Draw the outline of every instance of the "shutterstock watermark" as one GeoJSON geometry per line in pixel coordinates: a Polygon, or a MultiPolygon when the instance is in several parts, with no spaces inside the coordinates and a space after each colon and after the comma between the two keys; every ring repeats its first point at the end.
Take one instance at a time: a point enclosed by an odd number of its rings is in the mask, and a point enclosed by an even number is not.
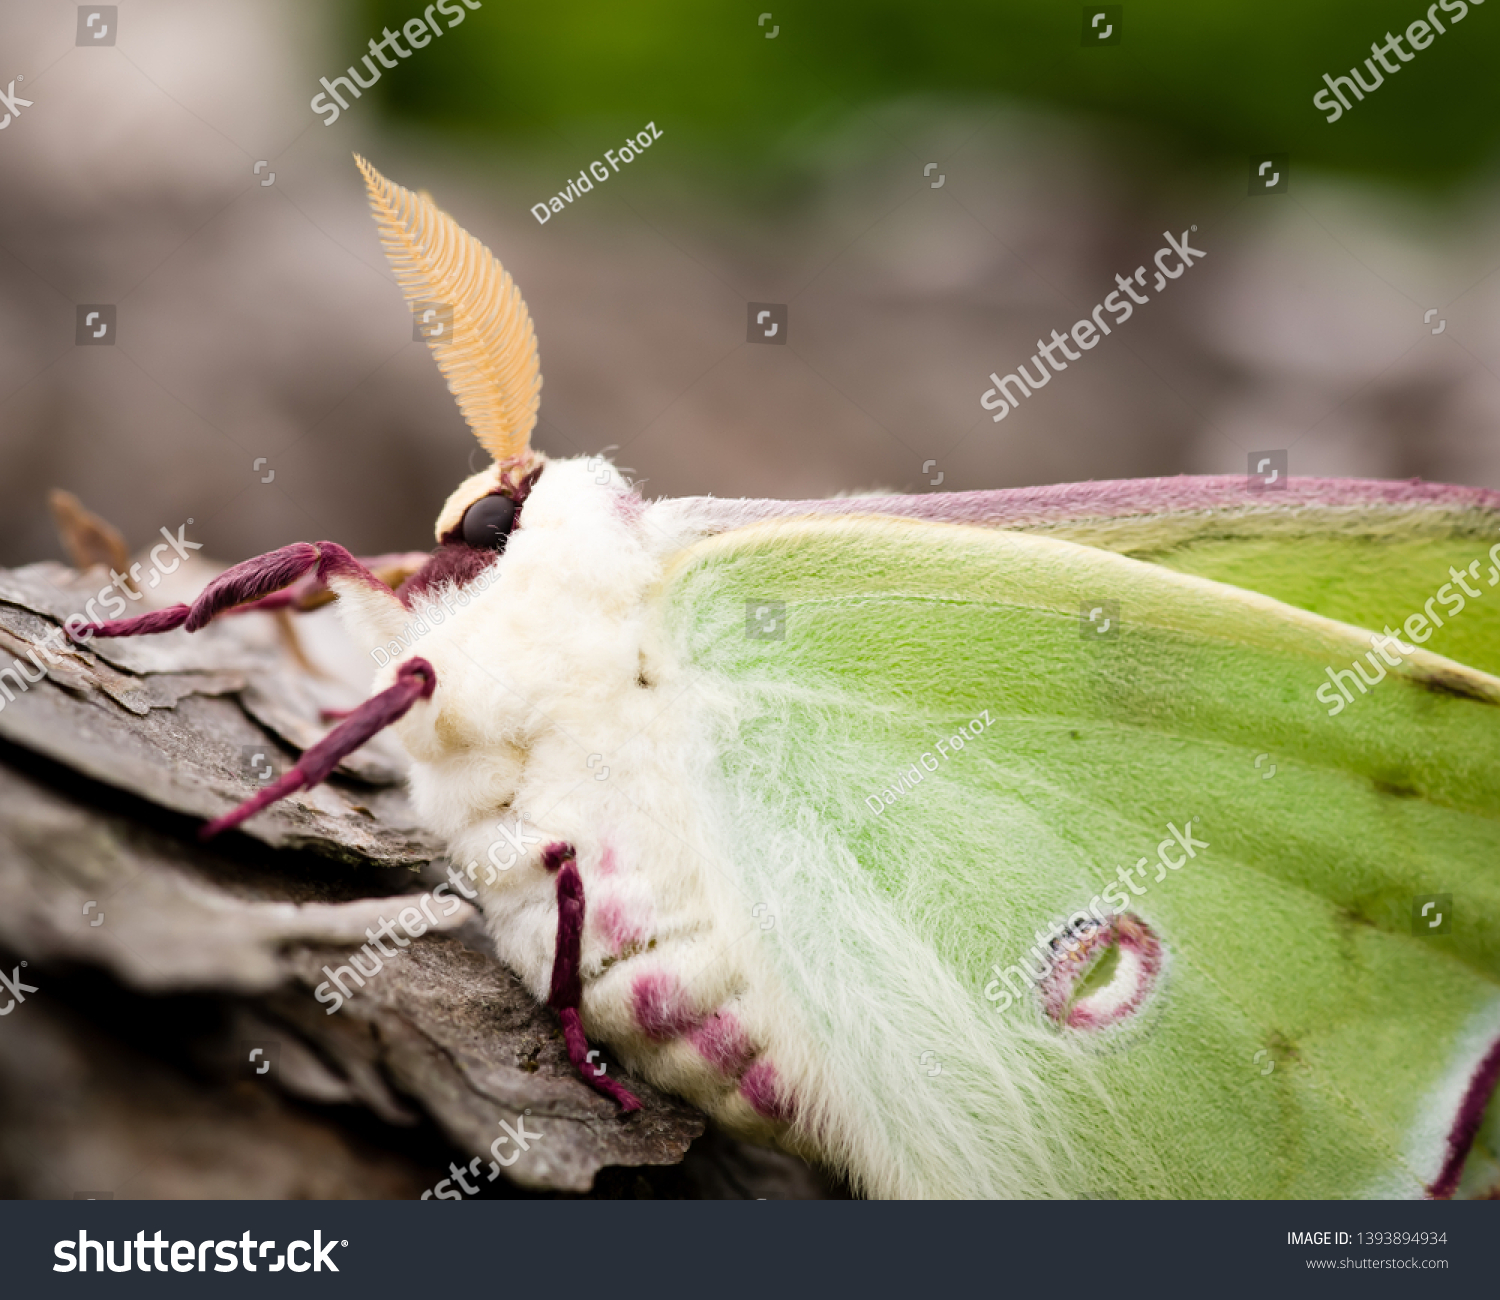
{"type": "MultiPolygon", "coordinates": [[[[527,855],[528,847],[541,844],[544,837],[529,833],[525,827],[526,818],[524,814],[517,816],[514,828],[502,821],[496,823],[497,838],[491,843],[486,855],[485,877],[482,883],[493,886],[502,874],[527,855]]],[[[471,860],[466,866],[463,873],[471,881],[478,883],[477,872],[480,866],[479,860],[471,860]]],[[[454,877],[450,868],[450,881],[454,877]]]]}
{"type": "MultiPolygon", "coordinates": [[[[1128,917],[1133,897],[1146,895],[1152,883],[1160,884],[1171,871],[1178,871],[1210,845],[1193,834],[1194,819],[1188,819],[1181,828],[1169,821],[1166,836],[1157,846],[1155,864],[1144,855],[1131,867],[1117,867],[1115,878],[1083,908],[1035,933],[1036,942],[1016,963],[1003,969],[997,964],[990,968],[997,978],[984,987],[983,996],[1003,1012],[1031,986],[1041,986],[1047,1003],[1065,1003],[1086,973],[1086,967],[1112,945],[1123,944],[1136,952],[1136,976],[1155,975],[1150,951],[1159,945],[1142,922],[1128,917]],[[1148,884],[1148,870],[1153,864],[1157,872],[1148,884]],[[1030,968],[1033,956],[1038,969],[1030,968]]],[[[1066,1005],[1047,1005],[1054,1019],[1063,1019],[1066,1005]]],[[[1102,1011],[1113,1018],[1120,1005],[1116,996],[1102,1011]]]]}
{"type": "Polygon", "coordinates": [[[604,150],[604,159],[609,161],[595,160],[576,177],[570,179],[565,187],[547,200],[532,205],[531,212],[540,224],[544,224],[556,213],[562,212],[566,204],[570,205],[581,195],[592,191],[595,182],[603,183],[651,146],[663,133],[652,121],[618,147],[618,153],[613,149],[604,150]]]}
{"type": "MultiPolygon", "coordinates": [[[[989,376],[994,386],[981,395],[981,407],[994,413],[991,420],[999,422],[1020,405],[1020,401],[1050,383],[1053,374],[1066,370],[1069,361],[1076,361],[1113,331],[1103,312],[1115,313],[1113,325],[1122,326],[1132,315],[1136,306],[1149,303],[1150,297],[1139,291],[1147,288],[1147,267],[1139,266],[1132,278],[1116,274],[1117,289],[1096,306],[1088,318],[1077,321],[1067,336],[1053,330],[1050,342],[1037,341],[1038,353],[1030,359],[1037,369],[1033,376],[1023,363],[1004,377],[994,373],[989,376]],[[1069,349],[1069,338],[1080,350],[1069,349]],[[1060,350],[1064,360],[1060,360],[1053,354],[1060,350]]],[[[1169,281],[1177,280],[1207,254],[1191,246],[1188,240],[1197,227],[1193,226],[1176,238],[1169,232],[1163,232],[1168,245],[1155,253],[1154,291],[1160,295],[1169,281]]]]}
{"type": "MultiPolygon", "coordinates": [[[[479,894],[464,881],[478,882],[479,860],[471,860],[463,870],[450,865],[446,882],[417,897],[399,911],[394,921],[381,916],[377,925],[366,929],[367,942],[349,956],[347,964],[332,968],[326,965],[321,970],[328,978],[313,989],[316,1000],[327,1005],[326,1015],[334,1015],[353,994],[345,978],[360,988],[383,969],[385,960],[394,958],[414,940],[440,924],[432,909],[433,901],[442,901],[444,918],[452,916],[461,906],[460,898],[473,901],[479,894]],[[388,939],[397,946],[394,952],[382,941],[388,939]],[[406,938],[395,933],[398,926],[406,938]]],[[[496,824],[497,838],[488,849],[484,885],[491,885],[527,854],[529,847],[541,844],[544,837],[527,832],[524,815],[517,817],[514,828],[502,821],[496,824]]]]}
{"type": "Polygon", "coordinates": [[[33,107],[33,101],[20,97],[16,92],[16,82],[24,80],[24,76],[18,75],[15,79],[11,80],[6,91],[0,94],[0,105],[5,111],[3,118],[0,118],[0,129],[8,128],[14,118],[19,118],[22,108],[33,107]]]}
{"type": "Polygon", "coordinates": [[[346,976],[360,988],[383,969],[385,959],[393,959],[414,940],[440,924],[431,907],[433,900],[442,900],[444,917],[453,915],[461,905],[459,898],[453,896],[452,889],[457,889],[466,899],[476,896],[459,881],[453,868],[449,869],[450,884],[440,884],[430,893],[425,893],[400,910],[394,922],[381,915],[378,925],[366,929],[368,942],[349,955],[349,964],[332,969],[325,965],[322,972],[329,978],[315,987],[314,996],[320,1002],[329,1004],[326,1014],[331,1015],[337,1012],[352,994],[344,981],[346,976]],[[396,951],[386,948],[383,938],[397,945],[396,951]],[[394,933],[398,923],[406,938],[394,933]]]}
{"type": "MultiPolygon", "coordinates": [[[[1381,633],[1370,633],[1372,649],[1345,669],[1324,668],[1328,680],[1316,689],[1317,700],[1328,706],[1328,717],[1338,716],[1355,698],[1353,686],[1362,696],[1385,678],[1387,669],[1399,667],[1406,656],[1415,653],[1416,646],[1399,640],[1399,633],[1387,625],[1381,633]],[[1364,665],[1368,661],[1373,675],[1366,675],[1364,665]]],[[[1449,566],[1450,582],[1443,584],[1423,603],[1422,612],[1411,613],[1400,625],[1408,638],[1419,645],[1431,639],[1433,629],[1445,626],[1444,618],[1433,607],[1440,604],[1450,619],[1456,618],[1470,602],[1483,596],[1483,589],[1470,585],[1469,578],[1479,581],[1479,569],[1484,560],[1480,557],[1462,569],[1449,566]]],[[[1493,589],[1500,581],[1500,542],[1488,551],[1487,585],[1493,589]]]]}
{"type": "Polygon", "coordinates": [[[1385,32],[1385,44],[1371,43],[1372,57],[1363,61],[1372,83],[1366,84],[1358,65],[1351,67],[1349,76],[1322,74],[1327,87],[1314,94],[1313,104],[1328,115],[1325,122],[1332,124],[1384,84],[1385,76],[1400,73],[1404,64],[1414,62],[1417,53],[1427,49],[1448,30],[1439,16],[1440,9],[1451,27],[1466,18],[1470,6],[1482,6],[1485,0],[1440,0],[1427,8],[1426,18],[1413,21],[1400,36],[1385,32]],[[1403,36],[1414,52],[1408,53],[1402,44],[1403,36]],[[1353,101],[1345,93],[1347,89],[1353,101]]]}
{"type": "MultiPolygon", "coordinates": [[[[52,628],[37,647],[48,662],[55,665],[62,662],[54,646],[62,653],[69,640],[86,644],[95,634],[86,624],[106,621],[96,606],[102,605],[111,617],[117,618],[129,611],[128,601],[137,602],[144,599],[144,591],[158,586],[163,575],[172,575],[192,551],[202,549],[202,544],[185,539],[185,527],[194,522],[190,517],[174,536],[165,526],[160,531],[166,540],[151,549],[147,569],[139,561],[130,565],[127,573],[110,572],[110,580],[85,604],[83,613],[71,615],[60,628],[52,628]]],[[[13,683],[23,693],[45,676],[46,669],[36,650],[30,650],[24,659],[15,657],[9,666],[0,669],[0,711],[16,698],[9,683],[13,683]],[[25,664],[28,658],[37,671],[34,677],[27,670],[25,664]]]]}
{"type": "Polygon", "coordinates": [[[445,29],[434,14],[440,14],[449,19],[445,28],[450,30],[464,22],[467,11],[481,8],[482,0],[439,0],[434,4],[427,5],[421,16],[406,20],[399,33],[383,27],[381,40],[371,39],[368,43],[370,53],[359,59],[371,77],[367,82],[358,73],[358,63],[347,68],[347,76],[337,75],[331,81],[326,77],[319,79],[323,90],[310,101],[310,107],[318,114],[328,114],[323,124],[330,127],[350,105],[339,91],[339,85],[355,99],[361,98],[363,90],[372,88],[381,79],[382,69],[396,69],[399,60],[411,57],[414,51],[445,35],[445,29]],[[412,49],[403,47],[400,40],[403,35],[412,49]]]}
{"type": "Polygon", "coordinates": [[[241,1267],[247,1272],[273,1272],[340,1271],[331,1254],[334,1247],[348,1247],[347,1239],[329,1238],[325,1243],[320,1230],[315,1231],[313,1242],[295,1240],[268,1262],[267,1254],[276,1250],[275,1240],[257,1241],[246,1230],[240,1239],[167,1242],[159,1229],[148,1241],[142,1228],[133,1239],[127,1237],[119,1241],[90,1239],[86,1230],[80,1231],[76,1240],[67,1237],[54,1243],[54,1257],[62,1262],[52,1265],[52,1272],[88,1272],[91,1259],[95,1273],[152,1272],[232,1272],[241,1267]],[[117,1243],[123,1262],[114,1262],[117,1243]],[[217,1258],[210,1271],[209,1260],[217,1258]]]}
{"type": "Polygon", "coordinates": [[[24,983],[18,971],[28,963],[24,961],[14,968],[10,976],[6,977],[2,969],[0,972],[0,984],[7,995],[6,1005],[0,1008],[0,1016],[8,1015],[26,1001],[25,994],[38,992],[39,988],[24,983]]]}
{"type": "MultiPolygon", "coordinates": [[[[501,1168],[514,1165],[524,1152],[530,1152],[530,1143],[544,1137],[545,1132],[526,1130],[525,1117],[532,1113],[528,1108],[517,1120],[514,1128],[505,1120],[497,1121],[503,1132],[495,1138],[490,1147],[491,1160],[489,1164],[487,1181],[494,1182],[499,1176],[501,1168]],[[512,1142],[517,1149],[508,1155],[502,1155],[500,1148],[512,1142]]],[[[465,1195],[474,1196],[482,1189],[478,1185],[471,1186],[465,1175],[478,1179],[478,1169],[483,1157],[474,1157],[466,1167],[450,1161],[450,1178],[444,1179],[422,1193],[420,1200],[437,1199],[463,1200],[465,1195]]]]}

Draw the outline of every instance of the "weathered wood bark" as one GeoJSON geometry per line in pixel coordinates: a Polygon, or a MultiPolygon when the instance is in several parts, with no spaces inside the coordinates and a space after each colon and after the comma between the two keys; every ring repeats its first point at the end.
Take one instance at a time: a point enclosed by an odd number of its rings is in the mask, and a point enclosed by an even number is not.
{"type": "Polygon", "coordinates": [[[320,788],[279,804],[210,846],[195,837],[202,819],[226,812],[321,734],[319,705],[353,704],[362,685],[323,681],[296,665],[266,615],[224,619],[203,632],[65,646],[57,628],[99,590],[101,577],[47,564],[0,573],[0,968],[32,987],[0,1022],[0,1192],[14,1196],[418,1197],[459,1164],[480,1194],[821,1195],[825,1185],[800,1163],[709,1136],[679,1167],[706,1125],[694,1109],[627,1075],[644,1108],[628,1117],[575,1076],[555,1021],[495,959],[477,914],[467,906],[400,952],[331,1016],[311,992],[378,925],[444,877],[441,849],[414,821],[402,786],[403,760],[393,744],[372,743],[320,788]],[[537,1139],[497,1146],[509,1167],[490,1164],[503,1124],[537,1139]]]}

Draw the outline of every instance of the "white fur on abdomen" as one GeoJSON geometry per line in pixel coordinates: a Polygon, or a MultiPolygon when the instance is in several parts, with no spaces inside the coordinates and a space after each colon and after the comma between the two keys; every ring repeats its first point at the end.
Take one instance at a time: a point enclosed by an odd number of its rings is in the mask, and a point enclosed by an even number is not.
{"type": "MultiPolygon", "coordinates": [[[[770,967],[759,920],[727,854],[712,842],[711,776],[718,757],[708,750],[701,689],[657,647],[650,603],[668,544],[652,532],[648,513],[612,469],[579,460],[547,464],[490,583],[410,645],[436,669],[437,691],[396,728],[414,761],[411,786],[422,821],[447,838],[457,868],[476,863],[473,884],[500,957],[542,1002],[548,994],[557,929],[556,880],[540,863],[544,846],[561,840],[575,847],[587,905],[582,954],[584,1028],[653,1082],[692,1101],[738,1133],[805,1149],[808,1086],[822,1071],[806,1055],[809,1037],[770,967]],[[536,839],[507,870],[490,870],[512,856],[501,822],[536,839]]],[[[394,676],[394,662],[382,671],[377,688],[394,676]]]]}

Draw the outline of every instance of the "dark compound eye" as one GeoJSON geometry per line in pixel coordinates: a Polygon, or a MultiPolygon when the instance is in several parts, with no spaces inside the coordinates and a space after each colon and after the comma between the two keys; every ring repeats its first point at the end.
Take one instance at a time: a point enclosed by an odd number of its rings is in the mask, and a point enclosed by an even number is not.
{"type": "Polygon", "coordinates": [[[503,550],[515,520],[516,504],[510,497],[493,495],[482,498],[469,507],[462,520],[462,538],[467,545],[480,549],[503,550]]]}

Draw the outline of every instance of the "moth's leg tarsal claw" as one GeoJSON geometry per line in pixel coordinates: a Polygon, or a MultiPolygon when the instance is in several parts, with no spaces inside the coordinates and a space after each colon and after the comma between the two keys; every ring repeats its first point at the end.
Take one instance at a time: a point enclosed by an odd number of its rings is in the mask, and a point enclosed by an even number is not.
{"type": "Polygon", "coordinates": [[[616,1081],[598,1072],[602,1067],[589,1062],[590,1051],[578,1009],[565,1007],[559,1014],[570,1061],[583,1079],[597,1091],[618,1103],[622,1113],[630,1113],[641,1109],[641,1102],[631,1092],[616,1081]]]}
{"type": "MultiPolygon", "coordinates": [[[[357,579],[388,593],[391,588],[344,547],[325,541],[317,543],[297,542],[231,567],[213,579],[191,605],[180,604],[132,618],[83,624],[75,639],[82,639],[83,632],[106,637],[132,636],[167,631],[183,626],[191,633],[199,630],[220,614],[273,611],[285,608],[310,610],[332,598],[327,585],[331,576],[357,579]]],[[[392,557],[380,557],[383,564],[392,557]]]]}
{"type": "Polygon", "coordinates": [[[245,602],[258,600],[287,586],[318,565],[321,559],[320,548],[308,543],[295,543],[251,560],[232,566],[210,582],[191,605],[179,604],[131,618],[83,624],[73,639],[82,640],[84,632],[103,637],[118,637],[164,632],[184,625],[190,633],[199,630],[215,616],[245,602]]]}
{"type": "Polygon", "coordinates": [[[325,780],[345,757],[359,748],[381,730],[402,718],[417,701],[431,698],[437,683],[436,674],[428,660],[413,657],[400,665],[394,683],[353,710],[328,736],[307,750],[288,772],[231,812],[205,825],[198,834],[205,840],[236,826],[272,803],[299,790],[311,788],[325,780]]]}
{"type": "Polygon", "coordinates": [[[555,842],[543,850],[543,864],[547,871],[557,871],[558,930],[548,1005],[558,1011],[569,1059],[582,1078],[597,1091],[617,1102],[624,1113],[640,1110],[642,1104],[634,1095],[589,1060],[590,1051],[581,1020],[580,1009],[582,990],[581,967],[581,942],[585,913],[584,892],[573,846],[555,842]]]}

